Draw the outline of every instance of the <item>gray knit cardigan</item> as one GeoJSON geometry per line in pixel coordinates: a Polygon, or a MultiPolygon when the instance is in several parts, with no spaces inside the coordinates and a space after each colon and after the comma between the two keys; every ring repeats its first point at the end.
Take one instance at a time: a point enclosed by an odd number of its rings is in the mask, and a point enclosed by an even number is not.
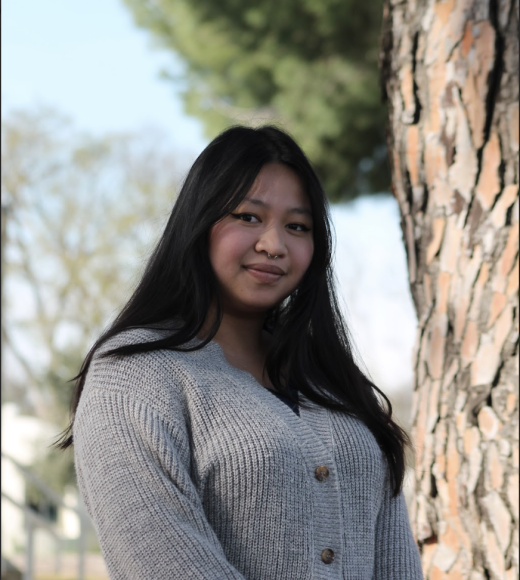
{"type": "MultiPolygon", "coordinates": [[[[133,355],[93,359],[76,414],[73,433],[77,478],[85,505],[94,523],[111,579],[284,580],[423,580],[418,550],[411,532],[403,494],[392,499],[385,459],[371,432],[360,420],[313,405],[311,409],[300,407],[300,417],[250,375],[231,366],[214,341],[199,351],[184,353],[163,350],[133,355]]],[[[124,344],[154,340],[163,336],[159,330],[129,330],[110,340],[100,351],[124,344]]]]}

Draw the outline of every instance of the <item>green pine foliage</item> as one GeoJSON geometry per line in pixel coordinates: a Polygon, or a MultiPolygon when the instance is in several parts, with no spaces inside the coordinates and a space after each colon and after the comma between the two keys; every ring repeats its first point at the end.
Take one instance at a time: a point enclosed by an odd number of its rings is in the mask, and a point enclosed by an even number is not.
{"type": "Polygon", "coordinates": [[[231,0],[125,0],[137,24],[150,32],[157,43],[179,54],[187,65],[185,77],[172,79],[183,81],[186,112],[202,119],[209,139],[228,126],[237,123],[256,125],[267,122],[274,123],[289,131],[302,146],[320,175],[331,199],[349,199],[361,193],[388,190],[389,178],[384,142],[386,110],[381,101],[378,67],[378,48],[382,9],[382,0],[259,0],[253,3],[231,0]]]}

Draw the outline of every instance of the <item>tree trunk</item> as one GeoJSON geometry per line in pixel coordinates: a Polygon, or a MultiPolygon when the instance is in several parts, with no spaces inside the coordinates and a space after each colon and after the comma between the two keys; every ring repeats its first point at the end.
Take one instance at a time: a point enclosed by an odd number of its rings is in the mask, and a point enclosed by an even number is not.
{"type": "Polygon", "coordinates": [[[426,579],[517,580],[518,576],[518,363],[518,153],[519,149],[518,64],[518,0],[385,0],[381,61],[383,93],[389,104],[388,146],[393,178],[393,191],[400,207],[411,287],[419,322],[414,358],[415,378],[412,434],[416,451],[415,495],[411,515],[426,579]]]}

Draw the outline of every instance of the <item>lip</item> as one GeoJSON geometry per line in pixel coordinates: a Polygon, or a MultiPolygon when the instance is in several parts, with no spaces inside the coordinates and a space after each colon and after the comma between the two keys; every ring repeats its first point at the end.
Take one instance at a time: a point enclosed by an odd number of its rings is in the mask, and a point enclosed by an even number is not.
{"type": "Polygon", "coordinates": [[[282,278],[286,273],[285,271],[280,268],[276,266],[264,264],[252,264],[250,265],[244,266],[245,270],[254,278],[259,282],[268,284],[276,282],[282,278]]]}
{"type": "Polygon", "coordinates": [[[245,268],[247,269],[279,275],[285,275],[286,273],[284,270],[274,265],[261,263],[257,264],[246,265],[245,268]]]}

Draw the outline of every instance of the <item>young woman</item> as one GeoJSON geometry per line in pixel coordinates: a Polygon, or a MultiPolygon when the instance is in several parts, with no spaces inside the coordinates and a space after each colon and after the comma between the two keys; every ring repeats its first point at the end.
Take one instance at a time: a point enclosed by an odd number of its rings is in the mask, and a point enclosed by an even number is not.
{"type": "Polygon", "coordinates": [[[346,328],[336,303],[331,268],[331,240],[327,204],[322,188],[305,155],[288,135],[273,127],[254,128],[234,127],[221,134],[203,151],[188,174],[164,232],[131,299],[86,357],[76,385],[73,421],[60,446],[74,445],[79,487],[96,528],[110,575],[115,579],[368,580],[421,580],[420,557],[411,533],[402,490],[407,436],[392,419],[389,401],[355,365],[346,328]]]}

